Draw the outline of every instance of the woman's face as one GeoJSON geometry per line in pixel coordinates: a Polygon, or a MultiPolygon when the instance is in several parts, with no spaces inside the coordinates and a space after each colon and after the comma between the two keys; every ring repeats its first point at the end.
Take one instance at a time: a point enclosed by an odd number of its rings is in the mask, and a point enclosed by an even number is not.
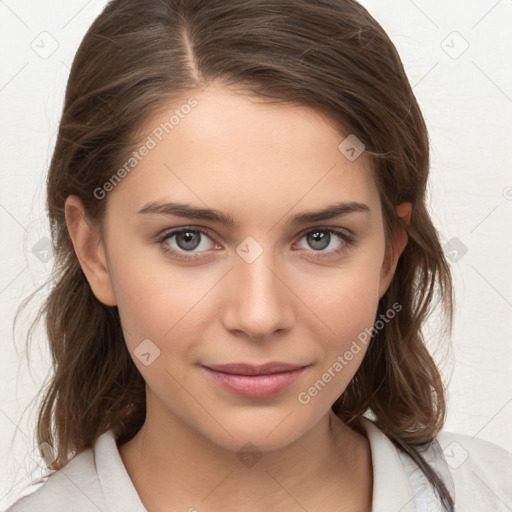
{"type": "Polygon", "coordinates": [[[301,436],[324,416],[352,379],[364,356],[379,300],[389,285],[397,259],[387,259],[381,205],[366,155],[357,156],[345,139],[319,113],[304,107],[272,106],[212,86],[195,95],[195,107],[180,109],[172,124],[168,123],[179,104],[150,120],[145,127],[143,141],[148,149],[136,167],[108,193],[104,230],[107,279],[91,281],[98,299],[118,305],[128,350],[147,384],[149,420],[156,426],[178,421],[220,446],[236,450],[249,440],[263,450],[280,448],[301,436]],[[256,366],[271,362],[282,362],[305,369],[275,377],[232,377],[227,388],[206,367],[240,362],[256,366]],[[333,208],[332,215],[311,214],[333,208]],[[187,227],[182,235],[174,231],[187,227]]]}

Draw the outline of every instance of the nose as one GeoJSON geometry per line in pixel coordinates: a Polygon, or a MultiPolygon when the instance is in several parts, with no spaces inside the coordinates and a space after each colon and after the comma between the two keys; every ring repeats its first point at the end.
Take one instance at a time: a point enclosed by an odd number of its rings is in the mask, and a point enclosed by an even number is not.
{"type": "Polygon", "coordinates": [[[237,255],[233,267],[224,281],[223,297],[221,317],[224,327],[232,333],[243,333],[248,337],[256,339],[267,339],[277,332],[283,332],[291,328],[295,320],[293,305],[293,294],[282,266],[276,264],[276,260],[270,250],[264,250],[252,263],[237,255]]]}

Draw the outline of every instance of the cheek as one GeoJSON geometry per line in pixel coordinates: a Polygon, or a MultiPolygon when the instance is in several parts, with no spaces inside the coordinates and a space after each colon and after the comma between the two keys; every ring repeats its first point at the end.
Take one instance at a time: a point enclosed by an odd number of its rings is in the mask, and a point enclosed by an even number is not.
{"type": "Polygon", "coordinates": [[[159,346],[171,339],[183,339],[179,335],[187,325],[190,330],[191,323],[200,327],[196,319],[192,319],[194,306],[200,301],[215,284],[215,276],[198,268],[176,266],[166,261],[164,255],[158,254],[158,249],[142,246],[129,252],[119,248],[127,247],[128,241],[118,239],[116,246],[120,249],[111,251],[114,272],[111,272],[120,316],[127,343],[131,353],[146,338],[153,340],[159,346]]]}
{"type": "Polygon", "coordinates": [[[329,327],[331,331],[330,335],[322,340],[324,354],[323,369],[325,371],[337,364],[333,369],[339,374],[342,370],[343,376],[337,379],[335,385],[338,395],[342,392],[357,370],[361,363],[371,338],[370,333],[375,321],[379,297],[374,287],[348,286],[338,294],[336,299],[330,301],[330,307],[326,306],[326,311],[319,313],[326,316],[329,327]]]}
{"type": "MultiPolygon", "coordinates": [[[[321,393],[321,401],[325,400],[325,404],[331,403],[343,392],[361,364],[371,338],[371,330],[375,321],[379,300],[379,288],[382,250],[379,244],[366,251],[359,252],[356,258],[334,272],[308,298],[308,303],[315,314],[314,324],[310,324],[310,329],[315,337],[321,351],[318,371],[310,383],[316,388],[311,390],[313,396],[325,387],[326,391],[321,393]]],[[[312,283],[308,282],[310,288],[312,283]]]]}
{"type": "Polygon", "coordinates": [[[335,337],[345,339],[349,336],[356,334],[368,326],[373,324],[379,300],[379,292],[381,264],[379,247],[375,247],[374,251],[368,251],[363,254],[359,253],[356,258],[345,263],[338,269],[319,281],[313,282],[309,280],[303,282],[304,288],[299,292],[301,297],[307,297],[307,302],[312,310],[325,325],[326,332],[335,337]]]}

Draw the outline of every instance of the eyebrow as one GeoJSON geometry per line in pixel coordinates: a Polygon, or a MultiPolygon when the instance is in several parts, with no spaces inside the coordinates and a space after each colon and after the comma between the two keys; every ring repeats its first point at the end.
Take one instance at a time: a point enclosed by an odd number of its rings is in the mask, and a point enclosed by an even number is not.
{"type": "MultiPolygon", "coordinates": [[[[223,213],[214,209],[193,207],[189,205],[175,202],[162,203],[155,201],[148,203],[136,213],[143,214],[153,214],[182,217],[187,219],[212,221],[231,228],[235,226],[235,222],[232,216],[223,213]]],[[[341,202],[326,207],[320,210],[309,211],[303,212],[292,217],[287,221],[286,225],[296,226],[312,222],[330,220],[342,216],[357,212],[369,213],[370,209],[368,205],[358,202],[341,202]]]]}

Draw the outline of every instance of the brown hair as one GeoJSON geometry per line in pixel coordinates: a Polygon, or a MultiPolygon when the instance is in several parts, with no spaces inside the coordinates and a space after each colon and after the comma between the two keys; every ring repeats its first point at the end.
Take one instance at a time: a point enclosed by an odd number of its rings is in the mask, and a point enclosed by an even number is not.
{"type": "Polygon", "coordinates": [[[353,0],[113,0],[107,5],[86,34],[76,54],[67,85],[64,107],[47,182],[47,204],[55,256],[53,287],[37,317],[45,316],[54,372],[40,406],[36,439],[54,446],[57,457],[49,469],[60,470],[72,455],[90,447],[103,432],[114,427],[122,444],[134,436],[145,420],[145,384],[125,345],[117,307],[105,306],[95,297],[77,259],[65,224],[64,200],[71,194],[79,197],[91,222],[101,226],[107,200],[97,199],[93,190],[103,186],[136,147],[144,121],[160,109],[214,82],[271,102],[305,105],[323,113],[339,127],[340,138],[352,133],[364,143],[372,162],[381,199],[388,245],[391,241],[391,225],[398,221],[395,206],[408,200],[413,206],[407,245],[398,262],[395,277],[379,305],[378,316],[399,303],[403,308],[385,328],[375,333],[359,370],[332,408],[341,419],[356,429],[363,414],[372,412],[378,426],[419,464],[441,497],[447,510],[453,510],[453,502],[441,479],[421,457],[421,446],[432,441],[443,425],[445,416],[444,390],[440,374],[423,341],[422,326],[440,293],[451,329],[453,304],[452,277],[426,206],[426,187],[429,168],[429,143],[426,125],[398,54],[387,34],[365,9],[353,0]]]}

